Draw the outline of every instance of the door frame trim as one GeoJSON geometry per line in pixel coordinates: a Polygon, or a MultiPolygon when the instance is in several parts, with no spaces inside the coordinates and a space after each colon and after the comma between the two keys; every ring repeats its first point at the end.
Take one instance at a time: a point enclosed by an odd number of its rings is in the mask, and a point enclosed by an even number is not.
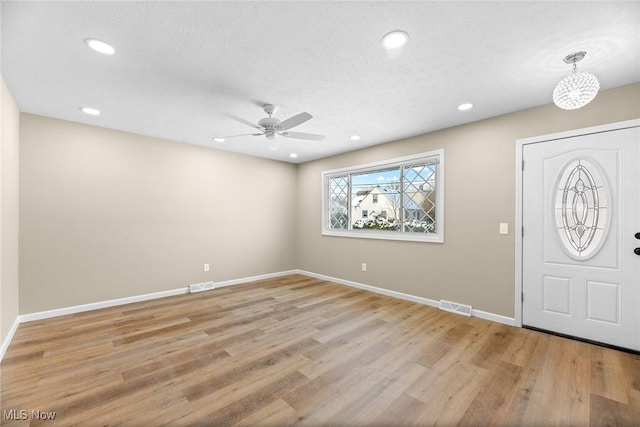
{"type": "Polygon", "coordinates": [[[523,222],[522,218],[523,212],[523,208],[522,204],[523,198],[523,170],[522,166],[523,158],[523,151],[525,145],[593,134],[625,129],[629,128],[640,127],[640,119],[624,121],[578,129],[516,140],[515,165],[515,225],[514,229],[515,235],[515,287],[514,300],[515,326],[523,327],[522,317],[523,307],[522,294],[523,290],[522,283],[523,259],[522,255],[523,245],[523,239],[522,230],[523,222]]]}

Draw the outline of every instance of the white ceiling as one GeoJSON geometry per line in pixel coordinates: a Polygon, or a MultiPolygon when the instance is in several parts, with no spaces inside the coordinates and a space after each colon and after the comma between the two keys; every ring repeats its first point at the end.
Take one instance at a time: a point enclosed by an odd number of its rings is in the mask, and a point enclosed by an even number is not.
{"type": "Polygon", "coordinates": [[[597,74],[603,90],[640,81],[640,2],[271,2],[12,2],[2,1],[2,73],[22,112],[26,112],[295,163],[340,153],[548,103],[555,84],[572,69],[561,61],[565,55],[582,49],[588,52],[578,68],[597,74]],[[315,118],[291,130],[327,135],[321,142],[281,138],[279,151],[269,151],[264,137],[240,137],[216,144],[211,136],[251,133],[252,129],[225,116],[225,112],[255,122],[265,116],[260,105],[271,102],[280,108],[274,116],[283,119],[306,110],[315,118]],[[409,33],[409,42],[401,51],[391,54],[379,44],[384,33],[399,29],[409,33]],[[115,47],[116,55],[106,57],[87,48],[82,41],[90,37],[107,41],[115,47]],[[103,111],[97,118],[84,115],[78,109],[88,105],[103,111]],[[476,104],[472,111],[459,112],[456,107],[465,101],[476,104]],[[361,140],[354,142],[348,137],[359,133],[361,140]],[[289,159],[289,152],[298,152],[298,159],[289,159]]]}

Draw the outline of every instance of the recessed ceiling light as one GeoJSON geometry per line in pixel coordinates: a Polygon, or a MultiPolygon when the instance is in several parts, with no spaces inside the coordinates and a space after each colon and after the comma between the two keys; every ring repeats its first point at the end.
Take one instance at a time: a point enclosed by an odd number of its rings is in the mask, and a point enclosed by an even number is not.
{"type": "Polygon", "coordinates": [[[297,158],[298,156],[298,154],[296,153],[292,153],[288,156],[291,158],[297,158]]]}
{"type": "Polygon", "coordinates": [[[359,140],[360,140],[361,137],[358,135],[352,135],[351,134],[350,139],[354,141],[359,140]]]}
{"type": "Polygon", "coordinates": [[[225,140],[224,138],[218,137],[214,137],[214,139],[213,137],[214,141],[219,142],[224,142],[225,140]]]}
{"type": "Polygon", "coordinates": [[[473,104],[471,103],[462,103],[464,104],[460,104],[457,108],[459,109],[457,110],[464,111],[469,110],[473,108],[473,104]]]}
{"type": "Polygon", "coordinates": [[[92,49],[96,51],[107,55],[111,55],[115,53],[115,49],[106,42],[95,39],[89,38],[84,40],[85,44],[92,49]]]}
{"type": "Polygon", "coordinates": [[[408,39],[408,34],[403,31],[394,31],[385,35],[382,39],[382,44],[385,49],[395,49],[403,46],[407,43],[408,39]]]}
{"type": "Polygon", "coordinates": [[[96,116],[100,115],[100,111],[94,108],[88,107],[81,107],[80,110],[84,113],[88,115],[96,116]]]}

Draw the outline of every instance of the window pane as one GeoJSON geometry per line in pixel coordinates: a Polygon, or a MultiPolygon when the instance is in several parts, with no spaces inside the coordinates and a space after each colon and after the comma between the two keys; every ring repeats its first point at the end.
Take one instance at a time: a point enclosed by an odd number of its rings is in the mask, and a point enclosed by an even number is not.
{"type": "Polygon", "coordinates": [[[444,180],[442,176],[444,160],[444,150],[437,150],[405,157],[322,172],[326,190],[323,202],[323,235],[442,243],[444,240],[442,222],[443,207],[442,203],[444,180]]]}
{"type": "Polygon", "coordinates": [[[404,229],[405,232],[423,233],[436,233],[436,163],[419,163],[421,164],[408,165],[404,167],[404,176],[403,183],[404,195],[403,199],[404,229]]]}
{"type": "Polygon", "coordinates": [[[348,229],[348,176],[329,178],[329,228],[334,229],[348,229]]]}
{"type": "Polygon", "coordinates": [[[353,230],[371,229],[380,230],[399,230],[400,200],[401,185],[400,180],[401,173],[399,166],[394,168],[370,171],[363,173],[351,175],[351,214],[353,230]]]}

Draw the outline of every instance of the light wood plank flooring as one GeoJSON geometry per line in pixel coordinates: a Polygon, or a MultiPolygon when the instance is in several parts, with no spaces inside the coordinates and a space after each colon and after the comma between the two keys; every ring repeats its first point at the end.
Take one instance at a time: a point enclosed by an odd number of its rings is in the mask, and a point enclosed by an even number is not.
{"type": "Polygon", "coordinates": [[[429,307],[299,275],[294,275],[190,295],[184,295],[21,324],[0,368],[3,425],[207,425],[270,426],[299,425],[392,426],[396,425],[543,426],[640,426],[640,356],[478,319],[460,316],[429,307]],[[56,413],[55,422],[33,419],[34,410],[56,413]],[[26,421],[7,420],[14,408],[16,418],[26,413],[26,421]]]}

